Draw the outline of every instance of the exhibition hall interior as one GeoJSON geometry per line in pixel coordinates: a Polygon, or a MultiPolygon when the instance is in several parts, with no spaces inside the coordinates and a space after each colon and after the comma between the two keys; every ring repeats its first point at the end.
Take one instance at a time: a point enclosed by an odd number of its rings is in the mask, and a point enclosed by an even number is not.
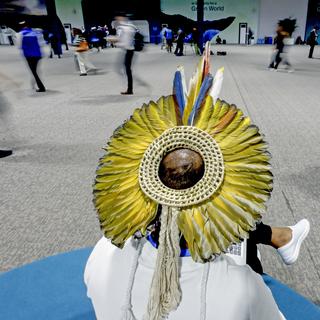
{"type": "Polygon", "coordinates": [[[0,0],[0,320],[163,320],[265,320],[320,320],[320,119],[320,0],[124,0],[114,1],[92,0],[0,0]]]}

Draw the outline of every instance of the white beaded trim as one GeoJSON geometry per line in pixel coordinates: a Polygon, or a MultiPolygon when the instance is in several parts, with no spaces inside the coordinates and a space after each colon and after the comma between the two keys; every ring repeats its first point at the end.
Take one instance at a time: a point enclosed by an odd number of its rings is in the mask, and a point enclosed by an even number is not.
{"type": "Polygon", "coordinates": [[[183,207],[193,205],[201,202],[209,198],[218,189],[222,182],[224,177],[224,165],[222,153],[216,141],[206,132],[194,126],[177,126],[167,130],[160,136],[151,143],[145,152],[139,168],[139,179],[140,187],[146,195],[158,203],[169,206],[176,207],[183,207]],[[203,177],[193,186],[189,188],[180,190],[172,189],[164,185],[160,179],[158,174],[161,161],[165,155],[169,152],[180,148],[187,148],[199,153],[203,159],[205,168],[203,177]]]}

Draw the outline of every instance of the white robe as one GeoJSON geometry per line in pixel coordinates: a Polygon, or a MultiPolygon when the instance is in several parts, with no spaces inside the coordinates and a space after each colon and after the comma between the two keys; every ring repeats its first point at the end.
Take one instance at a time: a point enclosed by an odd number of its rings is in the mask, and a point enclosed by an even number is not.
{"type": "MultiPolygon", "coordinates": [[[[222,255],[210,264],[206,295],[206,320],[276,320],[281,319],[277,306],[270,290],[264,283],[261,276],[252,271],[250,267],[236,265],[226,256],[222,255]]],[[[136,250],[131,241],[128,241],[122,250],[115,247],[106,238],[102,238],[96,245],[88,260],[85,271],[84,278],[87,288],[87,295],[92,301],[95,311],[98,320],[121,320],[122,310],[129,284],[129,278],[133,263],[136,250]]],[[[182,294],[182,299],[178,309],[170,313],[168,320],[200,320],[201,300],[201,286],[204,269],[204,264],[196,263],[189,257],[182,257],[181,262],[180,282],[182,294]]],[[[157,255],[157,251],[148,241],[142,240],[144,242],[134,280],[131,299],[133,312],[137,320],[142,320],[146,311],[150,287],[157,255]]]]}

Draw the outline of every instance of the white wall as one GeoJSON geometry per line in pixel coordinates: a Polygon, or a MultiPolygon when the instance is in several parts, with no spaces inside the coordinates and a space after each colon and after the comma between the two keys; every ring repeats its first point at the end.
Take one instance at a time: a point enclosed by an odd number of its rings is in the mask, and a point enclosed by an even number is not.
{"type": "MultiPolygon", "coordinates": [[[[257,30],[258,26],[259,0],[205,0],[204,11],[204,20],[216,20],[229,17],[230,16],[235,16],[236,18],[232,24],[226,29],[219,34],[222,39],[226,39],[227,43],[238,43],[239,33],[239,22],[246,23],[253,30],[257,30]]],[[[180,14],[188,17],[196,21],[197,14],[196,7],[196,0],[161,0],[161,8],[164,13],[171,14],[180,14]]]]}
{"type": "MultiPolygon", "coordinates": [[[[226,39],[227,43],[238,43],[239,27],[240,22],[247,23],[254,33],[255,40],[269,36],[273,36],[275,32],[276,26],[279,19],[291,17],[297,19],[298,27],[293,35],[295,37],[299,36],[304,36],[306,21],[308,4],[308,0],[204,0],[205,4],[204,18],[208,20],[214,20],[234,16],[236,17],[235,21],[224,31],[222,31],[220,35],[222,39],[226,39]]],[[[181,14],[195,20],[197,15],[196,8],[196,0],[161,0],[161,8],[164,13],[171,14],[181,14]]]]}
{"type": "Polygon", "coordinates": [[[297,24],[298,26],[296,30],[293,34],[294,39],[295,38],[300,35],[302,39],[304,38],[306,22],[308,5],[308,0],[261,0],[260,8],[260,12],[258,32],[258,37],[263,38],[266,36],[274,36],[278,20],[290,17],[297,19],[297,24]]]}
{"type": "Polygon", "coordinates": [[[63,23],[71,23],[72,27],[75,27],[80,28],[84,26],[83,15],[82,11],[81,0],[55,0],[57,14],[63,23]]]}
{"type": "Polygon", "coordinates": [[[255,0],[237,0],[239,1],[231,0],[221,0],[219,1],[207,1],[209,4],[206,6],[208,9],[204,11],[204,20],[213,20],[234,16],[235,18],[234,22],[230,26],[220,33],[220,37],[223,39],[226,39],[227,43],[239,43],[239,23],[247,23],[247,27],[257,31],[258,24],[259,1],[255,0]],[[210,4],[213,3],[218,8],[223,6],[224,11],[214,11],[210,10],[210,4]]]}

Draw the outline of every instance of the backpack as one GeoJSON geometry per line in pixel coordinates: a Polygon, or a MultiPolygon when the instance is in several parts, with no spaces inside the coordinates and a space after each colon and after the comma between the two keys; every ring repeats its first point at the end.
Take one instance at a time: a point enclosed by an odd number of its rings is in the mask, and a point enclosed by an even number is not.
{"type": "Polygon", "coordinates": [[[134,39],[134,50],[137,51],[142,51],[144,47],[144,37],[138,30],[135,32],[134,39]]]}

